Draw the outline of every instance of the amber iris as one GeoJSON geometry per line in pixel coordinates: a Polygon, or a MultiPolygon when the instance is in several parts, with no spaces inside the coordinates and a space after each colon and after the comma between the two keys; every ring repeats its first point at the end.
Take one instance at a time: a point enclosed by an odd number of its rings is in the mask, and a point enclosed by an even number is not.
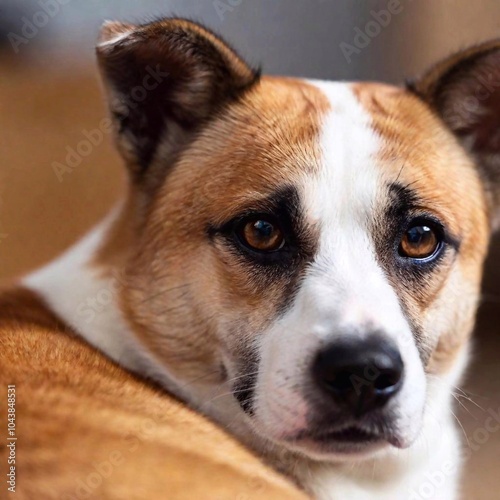
{"type": "Polygon", "coordinates": [[[400,253],[405,257],[416,259],[425,259],[432,256],[437,250],[440,243],[435,231],[430,227],[426,225],[416,225],[407,230],[403,236],[400,246],[400,253]]]}
{"type": "Polygon", "coordinates": [[[284,237],[283,233],[279,227],[271,222],[263,219],[255,219],[257,220],[248,221],[242,228],[241,236],[244,241],[251,249],[263,252],[271,252],[280,249],[284,243],[284,237]]]}

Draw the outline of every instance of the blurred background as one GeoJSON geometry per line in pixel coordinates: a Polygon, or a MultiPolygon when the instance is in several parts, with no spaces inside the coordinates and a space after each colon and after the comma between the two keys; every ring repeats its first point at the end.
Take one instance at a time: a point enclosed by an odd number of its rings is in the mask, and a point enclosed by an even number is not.
{"type": "MultiPolygon", "coordinates": [[[[103,216],[120,194],[123,187],[123,174],[120,162],[107,133],[99,134],[100,124],[106,114],[94,61],[94,44],[100,24],[107,19],[142,22],[164,15],[185,16],[202,22],[223,35],[251,62],[262,65],[264,72],[324,79],[351,80],[366,79],[398,83],[418,74],[441,57],[470,44],[500,36],[500,2],[496,0],[373,0],[84,0],[0,0],[0,280],[7,282],[54,257],[103,216]],[[81,147],[90,135],[95,139],[91,149],[81,147]],[[68,155],[72,155],[72,168],[60,168],[68,164],[68,155]]],[[[464,484],[464,499],[500,499],[500,427],[494,432],[487,424],[489,415],[500,415],[500,244],[494,242],[486,273],[484,295],[476,334],[475,359],[464,387],[457,389],[456,415],[464,432],[464,447],[470,451],[464,484]]],[[[418,498],[429,498],[423,490],[418,498]]]]}

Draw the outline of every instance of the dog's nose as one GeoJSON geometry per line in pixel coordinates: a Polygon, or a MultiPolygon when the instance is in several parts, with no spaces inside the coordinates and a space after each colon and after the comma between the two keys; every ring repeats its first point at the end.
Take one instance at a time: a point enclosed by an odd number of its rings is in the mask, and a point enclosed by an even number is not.
{"type": "Polygon", "coordinates": [[[325,349],[319,352],[313,364],[313,373],[316,383],[332,396],[336,402],[357,417],[384,406],[390,398],[396,394],[402,384],[404,365],[398,350],[391,342],[378,336],[372,336],[364,340],[348,339],[336,342],[325,349]]]}

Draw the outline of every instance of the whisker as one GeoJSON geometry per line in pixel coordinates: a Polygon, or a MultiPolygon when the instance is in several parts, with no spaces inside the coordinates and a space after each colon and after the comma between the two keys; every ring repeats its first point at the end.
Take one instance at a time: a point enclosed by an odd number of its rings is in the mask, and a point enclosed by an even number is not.
{"type": "Polygon", "coordinates": [[[214,370],[214,371],[207,373],[201,376],[195,378],[184,383],[180,388],[185,388],[190,385],[194,383],[204,379],[205,378],[207,378],[220,372],[220,370],[214,370]]]}
{"type": "Polygon", "coordinates": [[[474,404],[477,407],[484,412],[487,411],[482,407],[470,397],[470,394],[475,395],[473,396],[479,397],[483,397],[481,396],[472,394],[472,393],[468,393],[466,392],[462,389],[456,386],[452,386],[462,394],[457,394],[457,396],[467,400],[474,404]]]}
{"type": "Polygon", "coordinates": [[[406,165],[407,164],[403,163],[396,179],[395,182],[396,183],[398,182],[401,175],[406,165]]]}
{"type": "Polygon", "coordinates": [[[463,409],[476,420],[477,420],[477,416],[476,418],[470,411],[460,400],[457,396],[456,394],[452,393],[452,395],[454,398],[463,409]]]}
{"type": "Polygon", "coordinates": [[[452,414],[457,421],[462,430],[463,433],[467,442],[468,447],[470,448],[470,443],[466,432],[465,429],[462,424],[458,417],[457,417],[453,411],[451,411],[452,414]]]}
{"type": "Polygon", "coordinates": [[[205,402],[209,403],[221,398],[239,393],[243,393],[255,389],[255,385],[239,390],[231,391],[220,394],[219,394],[205,402]]]}
{"type": "Polygon", "coordinates": [[[259,373],[259,372],[257,369],[256,371],[245,373],[242,375],[230,378],[231,379],[226,380],[226,383],[230,383],[236,380],[247,377],[250,377],[259,373]]]}

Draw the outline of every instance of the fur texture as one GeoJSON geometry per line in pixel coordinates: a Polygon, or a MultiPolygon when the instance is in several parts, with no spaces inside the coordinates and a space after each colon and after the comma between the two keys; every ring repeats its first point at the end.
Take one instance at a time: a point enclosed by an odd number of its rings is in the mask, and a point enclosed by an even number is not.
{"type": "Polygon", "coordinates": [[[23,284],[40,295],[56,315],[90,343],[128,369],[155,380],[196,409],[210,416],[316,498],[417,498],[418,487],[428,474],[451,463],[451,471],[435,494],[437,500],[457,498],[460,461],[459,442],[452,419],[450,396],[464,371],[479,293],[482,266],[498,206],[498,144],[492,131],[500,123],[497,86],[480,103],[483,109],[458,124],[449,120],[449,110],[473,90],[472,82],[485,71],[498,76],[498,43],[462,53],[415,83],[412,91],[378,84],[330,83],[260,76],[212,32],[188,21],[168,19],[143,26],[106,24],[97,50],[120,148],[128,167],[131,183],[125,200],[107,221],[57,262],[27,278],[23,284]],[[396,348],[405,369],[399,392],[381,409],[362,417],[350,415],[314,383],[310,370],[319,351],[347,339],[361,346],[375,335],[396,348]],[[272,219],[285,237],[279,251],[263,256],[241,240],[241,223],[272,219]],[[400,242],[413,227],[433,231],[439,243],[431,257],[411,259],[401,253],[400,242]],[[85,305],[104,290],[111,294],[108,307],[94,315],[85,305]],[[371,439],[346,444],[335,437],[354,428],[371,439]]]}

